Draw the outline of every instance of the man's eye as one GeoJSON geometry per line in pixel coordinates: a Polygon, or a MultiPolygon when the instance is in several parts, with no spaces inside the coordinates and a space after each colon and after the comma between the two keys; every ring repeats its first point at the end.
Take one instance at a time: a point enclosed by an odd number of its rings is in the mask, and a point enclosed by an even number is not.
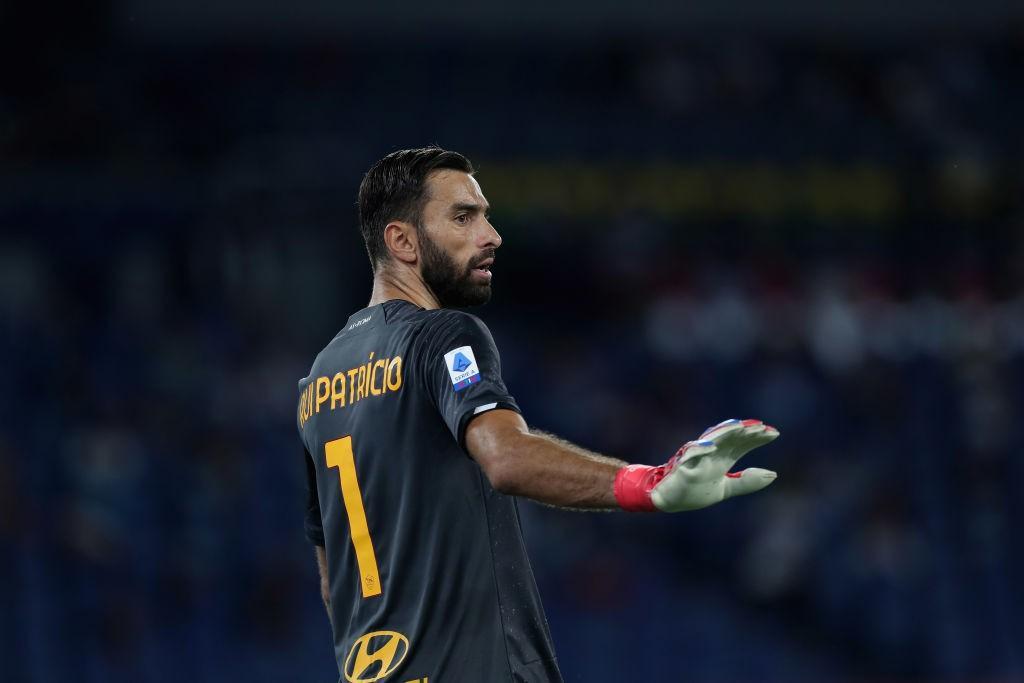
{"type": "Polygon", "coordinates": [[[460,224],[466,224],[469,220],[469,214],[460,214],[455,217],[455,221],[460,224]]]}

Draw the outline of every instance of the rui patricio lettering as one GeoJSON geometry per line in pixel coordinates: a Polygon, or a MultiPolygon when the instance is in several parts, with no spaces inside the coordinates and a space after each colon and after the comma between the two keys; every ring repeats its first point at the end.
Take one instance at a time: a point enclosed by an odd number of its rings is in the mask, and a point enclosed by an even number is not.
{"type": "Polygon", "coordinates": [[[379,397],[400,391],[403,385],[402,371],[403,361],[402,356],[386,357],[375,357],[375,353],[370,353],[366,362],[354,367],[338,371],[330,375],[323,375],[313,378],[300,396],[298,415],[300,426],[304,426],[311,416],[320,412],[346,408],[362,400],[379,397]]]}

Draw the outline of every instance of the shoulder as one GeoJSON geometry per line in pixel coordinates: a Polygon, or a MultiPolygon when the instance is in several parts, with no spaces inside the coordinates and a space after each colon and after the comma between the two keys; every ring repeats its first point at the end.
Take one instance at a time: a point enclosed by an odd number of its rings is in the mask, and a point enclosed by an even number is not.
{"type": "Polygon", "coordinates": [[[435,310],[424,310],[423,332],[442,335],[461,334],[485,334],[489,336],[489,332],[481,319],[474,315],[463,310],[458,310],[451,308],[442,308],[435,310]]]}
{"type": "Polygon", "coordinates": [[[445,309],[422,311],[423,320],[421,325],[420,338],[422,344],[428,348],[448,347],[453,343],[460,340],[464,340],[469,343],[481,341],[493,346],[493,340],[489,330],[484,322],[476,316],[461,310],[445,309]]]}
{"type": "Polygon", "coordinates": [[[461,310],[451,309],[439,309],[422,312],[427,316],[424,325],[424,329],[437,330],[460,330],[487,331],[487,327],[483,321],[475,315],[461,310]]]}

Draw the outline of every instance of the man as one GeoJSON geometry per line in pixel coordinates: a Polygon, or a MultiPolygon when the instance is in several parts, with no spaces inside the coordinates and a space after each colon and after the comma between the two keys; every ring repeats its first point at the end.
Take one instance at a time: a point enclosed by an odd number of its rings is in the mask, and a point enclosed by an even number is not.
{"type": "Polygon", "coordinates": [[[779,432],[757,421],[728,420],[685,445],[662,467],[633,465],[589,452],[549,435],[531,432],[502,380],[499,356],[487,327],[477,317],[452,309],[479,305],[489,301],[496,250],[503,241],[488,219],[488,205],[469,161],[461,155],[434,147],[394,152],[370,168],[359,189],[359,218],[375,278],[369,306],[355,313],[316,359],[309,375],[299,383],[298,427],[305,446],[310,492],[306,531],[316,548],[323,597],[333,626],[336,658],[344,681],[362,683],[381,680],[409,683],[561,682],[547,625],[522,539],[515,495],[569,508],[681,511],[699,508],[765,487],[776,474],[755,468],[731,474],[728,469],[746,452],[775,438],[779,432]]]}

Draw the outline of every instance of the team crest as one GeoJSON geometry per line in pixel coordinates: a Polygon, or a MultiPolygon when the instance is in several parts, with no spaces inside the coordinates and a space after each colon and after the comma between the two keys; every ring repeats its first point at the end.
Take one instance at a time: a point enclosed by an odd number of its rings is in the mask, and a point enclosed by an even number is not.
{"type": "Polygon", "coordinates": [[[480,372],[471,346],[466,345],[452,350],[444,355],[445,364],[456,392],[461,390],[480,380],[480,372]]]}

